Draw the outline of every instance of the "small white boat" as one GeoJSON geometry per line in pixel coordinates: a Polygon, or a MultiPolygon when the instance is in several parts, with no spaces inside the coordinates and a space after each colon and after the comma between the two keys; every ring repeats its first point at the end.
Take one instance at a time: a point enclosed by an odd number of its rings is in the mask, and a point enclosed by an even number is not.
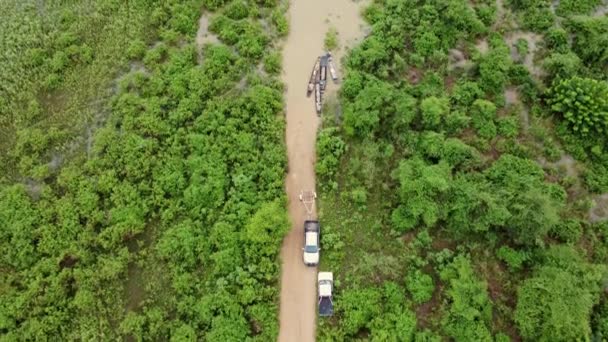
{"type": "Polygon", "coordinates": [[[337,82],[338,78],[337,72],[334,65],[333,60],[333,59],[329,53],[328,61],[330,73],[333,81],[336,82],[337,82]]]}
{"type": "Polygon", "coordinates": [[[313,67],[309,81],[307,91],[307,96],[310,96],[314,89],[314,87],[315,83],[319,83],[318,82],[320,71],[320,58],[317,58],[317,59],[314,66],[313,67]]]}

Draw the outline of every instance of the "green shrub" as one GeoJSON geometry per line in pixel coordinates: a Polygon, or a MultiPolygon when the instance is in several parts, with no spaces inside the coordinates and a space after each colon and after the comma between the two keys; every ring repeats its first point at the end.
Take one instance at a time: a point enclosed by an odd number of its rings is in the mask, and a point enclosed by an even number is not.
{"type": "Polygon", "coordinates": [[[525,251],[515,250],[507,246],[502,246],[497,253],[497,257],[508,265],[511,271],[518,271],[522,269],[525,263],[529,260],[529,256],[525,251]]]}
{"type": "Polygon", "coordinates": [[[431,129],[436,128],[440,125],[442,120],[449,112],[449,103],[448,99],[444,98],[439,98],[432,96],[421,101],[420,106],[422,117],[422,121],[427,128],[431,129]]]}
{"type": "Polygon", "coordinates": [[[140,40],[136,40],[132,41],[127,50],[127,56],[131,59],[142,59],[146,52],[146,45],[144,41],[140,40]]]}
{"type": "Polygon", "coordinates": [[[440,274],[441,280],[446,283],[446,293],[449,305],[446,309],[445,315],[442,320],[442,327],[446,334],[457,341],[478,341],[491,342],[492,338],[489,327],[492,315],[492,303],[489,298],[487,292],[487,284],[483,281],[479,280],[474,270],[468,257],[459,254],[450,265],[442,270],[440,274]]]}
{"type": "Polygon", "coordinates": [[[439,219],[444,218],[446,214],[446,202],[438,200],[445,197],[450,187],[451,175],[451,170],[449,165],[445,162],[429,165],[419,157],[401,161],[398,168],[393,171],[393,177],[398,181],[400,185],[397,193],[401,204],[392,212],[391,219],[394,226],[398,231],[405,231],[410,230],[422,223],[425,227],[431,227],[435,225],[439,219]]]}
{"type": "Polygon", "coordinates": [[[552,111],[559,114],[568,124],[571,130],[576,134],[585,137],[591,134],[599,134],[605,137],[608,129],[608,82],[576,76],[572,78],[560,81],[552,87],[549,93],[549,101],[552,111]]]}
{"type": "Polygon", "coordinates": [[[203,0],[203,4],[207,9],[211,10],[215,10],[224,5],[228,0],[203,0]]]}
{"type": "Polygon", "coordinates": [[[336,310],[342,314],[341,325],[345,333],[351,335],[357,334],[359,330],[367,326],[370,321],[375,317],[380,316],[382,311],[381,300],[381,293],[377,288],[369,288],[348,289],[344,290],[340,297],[340,300],[336,301],[336,310]]]}
{"type": "Polygon", "coordinates": [[[433,280],[431,276],[419,270],[413,270],[415,271],[409,272],[405,280],[406,287],[408,291],[411,295],[415,303],[420,304],[424,303],[428,301],[432,298],[435,288],[433,280]]]}
{"type": "Polygon", "coordinates": [[[496,116],[496,107],[493,103],[486,100],[476,100],[473,104],[472,111],[471,109],[472,125],[477,131],[480,137],[487,139],[491,139],[495,137],[497,132],[494,120],[496,116]]]}
{"type": "Polygon", "coordinates": [[[608,339],[608,300],[604,298],[599,305],[595,308],[593,316],[592,324],[592,328],[594,333],[594,340],[600,341],[608,339]]]}
{"type": "Polygon", "coordinates": [[[325,35],[324,42],[325,49],[329,51],[336,50],[339,46],[338,30],[334,27],[330,27],[326,33],[325,35]]]}
{"type": "Polygon", "coordinates": [[[278,8],[272,12],[272,16],[271,16],[273,23],[274,24],[279,35],[280,36],[286,36],[289,32],[289,23],[287,19],[284,14],[285,11],[278,8]]]}
{"type": "Polygon", "coordinates": [[[318,176],[323,179],[323,178],[332,179],[338,170],[340,159],[346,150],[346,144],[339,135],[339,131],[338,128],[326,128],[321,130],[317,139],[317,146],[316,148],[319,158],[316,164],[315,169],[318,176]]]}
{"type": "Polygon", "coordinates": [[[523,13],[523,19],[522,17],[524,27],[533,31],[541,33],[543,32],[552,26],[555,20],[555,17],[548,6],[546,5],[537,7],[536,6],[526,9],[523,13]]]}
{"type": "Polygon", "coordinates": [[[449,114],[446,118],[446,129],[450,134],[457,135],[469,126],[471,121],[470,117],[459,111],[454,111],[449,114]]]}
{"type": "Polygon", "coordinates": [[[523,338],[531,340],[566,341],[581,339],[589,340],[591,335],[590,320],[591,311],[599,296],[599,282],[605,269],[585,263],[574,249],[559,246],[549,250],[550,257],[546,260],[544,265],[537,269],[533,276],[522,282],[517,291],[517,304],[514,319],[523,338]]]}
{"type": "Polygon", "coordinates": [[[154,68],[158,66],[168,55],[168,50],[167,46],[163,43],[159,43],[154,47],[147,51],[143,60],[145,65],[150,68],[154,68]]]}
{"type": "Polygon", "coordinates": [[[561,27],[551,27],[546,33],[544,39],[549,49],[562,53],[565,53],[569,51],[568,33],[566,30],[561,27]]]}
{"type": "Polygon", "coordinates": [[[490,45],[490,51],[481,57],[479,63],[479,73],[482,89],[491,94],[502,94],[508,79],[508,72],[512,64],[512,60],[510,54],[510,49],[506,45],[501,36],[492,36],[489,43],[490,45]]]}
{"type": "Polygon", "coordinates": [[[602,0],[560,0],[559,4],[557,7],[556,12],[558,15],[565,16],[575,14],[589,14],[594,8],[602,3],[602,0]]]}
{"type": "Polygon", "coordinates": [[[596,73],[605,74],[608,58],[608,17],[573,16],[567,21],[565,26],[570,34],[573,38],[572,49],[583,61],[585,66],[594,69],[596,73]]]}
{"type": "Polygon", "coordinates": [[[250,7],[246,1],[242,0],[238,0],[232,2],[225,8],[223,13],[228,17],[235,20],[239,20],[248,17],[250,11],[250,7]]]}
{"type": "Polygon", "coordinates": [[[495,342],[511,342],[511,339],[507,334],[500,332],[496,334],[494,338],[495,342]]]}
{"type": "Polygon", "coordinates": [[[519,127],[520,123],[518,118],[514,116],[510,116],[508,117],[504,117],[497,120],[498,128],[498,133],[503,136],[509,138],[516,137],[519,133],[519,127]]]}
{"type": "Polygon", "coordinates": [[[592,193],[603,193],[608,191],[608,170],[605,166],[598,163],[594,163],[590,168],[586,169],[583,175],[583,179],[586,185],[592,193]]]}
{"type": "Polygon", "coordinates": [[[264,57],[264,70],[270,74],[275,75],[281,74],[280,73],[282,69],[282,55],[279,51],[275,51],[268,54],[264,57]]]}
{"type": "Polygon", "coordinates": [[[474,101],[478,99],[483,97],[484,94],[478,83],[471,81],[459,81],[455,86],[450,97],[453,103],[462,106],[467,107],[473,104],[474,101]]]}
{"type": "Polygon", "coordinates": [[[580,238],[582,234],[582,229],[580,221],[575,219],[566,219],[561,222],[552,229],[551,234],[552,235],[557,238],[561,241],[569,243],[576,243],[580,238]]]}
{"type": "Polygon", "coordinates": [[[528,42],[526,39],[520,38],[516,41],[515,46],[518,53],[522,58],[526,56],[528,54],[529,50],[528,42]]]}
{"type": "Polygon", "coordinates": [[[583,65],[581,59],[575,54],[570,52],[565,54],[557,53],[552,54],[543,61],[543,68],[549,72],[552,77],[565,78],[570,78],[576,76],[580,71],[583,65]]]}
{"type": "Polygon", "coordinates": [[[351,200],[356,204],[359,206],[364,206],[367,202],[367,192],[364,188],[358,187],[360,188],[356,188],[351,191],[351,200]]]}

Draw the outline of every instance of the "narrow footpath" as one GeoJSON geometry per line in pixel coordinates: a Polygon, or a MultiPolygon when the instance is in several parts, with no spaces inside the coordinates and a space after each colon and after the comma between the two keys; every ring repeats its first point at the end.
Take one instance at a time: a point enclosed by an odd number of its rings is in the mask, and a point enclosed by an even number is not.
{"type": "MultiPolygon", "coordinates": [[[[301,342],[315,341],[316,331],[316,268],[304,266],[302,259],[303,235],[303,223],[306,218],[306,212],[298,198],[300,191],[315,190],[315,175],[314,171],[316,134],[320,120],[315,111],[313,98],[306,98],[306,87],[316,57],[324,52],[323,47],[325,34],[330,27],[335,27],[339,33],[339,39],[342,49],[334,53],[337,65],[344,52],[344,47],[353,44],[362,36],[360,10],[362,3],[351,0],[291,0],[289,9],[290,33],[284,47],[283,56],[283,80],[287,87],[286,102],[286,139],[289,169],[286,181],[286,190],[289,201],[289,213],[292,223],[291,231],[284,240],[281,253],[282,263],[280,309],[280,324],[279,341],[288,342],[301,342]]],[[[313,218],[316,218],[316,207],[313,211],[313,218]]],[[[328,90],[337,86],[330,84],[328,90]]],[[[320,199],[324,195],[319,193],[320,199]]]]}

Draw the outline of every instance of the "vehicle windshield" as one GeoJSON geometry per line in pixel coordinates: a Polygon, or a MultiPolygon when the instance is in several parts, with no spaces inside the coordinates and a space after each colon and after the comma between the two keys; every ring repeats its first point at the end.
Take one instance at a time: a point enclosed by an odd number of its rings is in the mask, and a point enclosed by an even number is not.
{"type": "Polygon", "coordinates": [[[308,253],[316,253],[317,251],[317,246],[312,245],[309,245],[305,246],[305,252],[308,253]]]}

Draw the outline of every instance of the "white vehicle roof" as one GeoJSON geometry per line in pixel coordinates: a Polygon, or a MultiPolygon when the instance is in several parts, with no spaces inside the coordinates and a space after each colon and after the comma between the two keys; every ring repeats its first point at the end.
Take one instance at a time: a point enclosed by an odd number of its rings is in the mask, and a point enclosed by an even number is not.
{"type": "Polygon", "coordinates": [[[332,286],[330,283],[326,283],[324,284],[319,286],[319,296],[322,297],[329,297],[333,294],[331,294],[332,290],[332,286]]]}
{"type": "Polygon", "coordinates": [[[323,280],[328,280],[332,282],[333,282],[333,273],[331,272],[319,272],[318,275],[318,280],[319,282],[323,280]]]}
{"type": "Polygon", "coordinates": [[[305,234],[305,245],[308,246],[317,246],[318,242],[318,234],[315,232],[309,232],[305,234]]]}
{"type": "Polygon", "coordinates": [[[319,272],[318,274],[319,290],[319,296],[322,297],[331,297],[332,293],[333,279],[333,273],[331,272],[319,272]]]}
{"type": "Polygon", "coordinates": [[[319,261],[319,253],[308,253],[304,252],[303,254],[303,258],[305,263],[313,264],[317,264],[319,261]]]}

